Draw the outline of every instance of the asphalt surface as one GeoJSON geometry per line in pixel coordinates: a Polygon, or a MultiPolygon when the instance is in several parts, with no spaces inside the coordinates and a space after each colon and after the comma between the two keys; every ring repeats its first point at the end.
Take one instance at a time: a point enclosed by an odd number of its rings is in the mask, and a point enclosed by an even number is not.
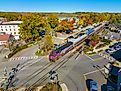
{"type": "MultiPolygon", "coordinates": [[[[38,84],[42,85],[50,81],[48,75],[49,77],[48,73],[51,69],[56,70],[57,68],[58,78],[59,76],[59,81],[64,82],[67,86],[69,90],[70,91],[86,91],[86,80],[89,79],[93,79],[97,81],[99,85],[98,84],[99,91],[101,86],[100,85],[106,82],[103,76],[97,69],[92,66],[95,65],[99,65],[102,69],[104,64],[108,64],[106,63],[110,61],[109,60],[102,57],[96,54],[97,55],[90,56],[90,57],[84,54],[85,55],[83,55],[76,53],[75,54],[71,53],[69,53],[67,54],[61,58],[56,62],[52,64],[49,61],[47,56],[41,57],[34,59],[25,59],[27,58],[19,59],[17,61],[17,59],[10,61],[1,61],[0,66],[0,76],[3,77],[3,73],[2,73],[5,67],[6,67],[8,72],[10,72],[13,67],[16,67],[17,64],[20,64],[19,70],[16,76],[16,82],[14,83],[15,87],[23,87],[28,86],[28,87],[34,84],[34,85],[38,84]],[[70,54],[72,55],[73,54],[69,59],[68,58],[70,54]],[[43,79],[46,79],[44,82],[43,79]],[[37,80],[40,79],[39,81],[37,80]],[[76,56],[78,55],[78,57],[76,56]]],[[[38,47],[39,46],[33,46],[31,47],[26,49],[21,51],[22,52],[17,53],[14,57],[26,57],[35,56],[35,52],[38,47]]]]}
{"type": "MultiPolygon", "coordinates": [[[[100,65],[101,67],[109,61],[110,60],[105,59],[102,57],[98,55],[91,56],[91,58],[85,55],[79,55],[76,60],[75,57],[79,54],[77,53],[76,53],[63,65],[57,70],[57,72],[59,75],[59,81],[64,82],[67,86],[69,90],[70,91],[86,91],[86,79],[92,79],[96,80],[99,84],[99,91],[100,91],[100,84],[104,83],[104,78],[99,71],[93,73],[93,71],[98,70],[92,66],[95,65],[100,65]],[[90,75],[88,73],[92,72],[90,75]],[[92,60],[93,58],[94,60],[94,61],[92,60]],[[84,75],[87,74],[88,74],[88,75],[84,75]],[[99,78],[101,79],[96,79],[99,78]]],[[[29,86],[31,85],[41,77],[47,78],[47,80],[41,83],[41,79],[38,83],[35,84],[43,84],[49,81],[48,74],[45,73],[47,73],[58,64],[59,64],[65,61],[69,55],[70,54],[66,54],[65,56],[60,59],[55,63],[50,66],[49,67],[49,62],[47,57],[41,57],[35,60],[21,60],[17,61],[17,60],[5,62],[2,62],[0,65],[0,75],[3,75],[1,74],[5,66],[9,69],[8,70],[9,72],[11,68],[16,66],[18,63],[22,65],[19,66],[23,67],[17,74],[16,78],[18,79],[15,85],[17,87],[25,86],[29,86]],[[36,73],[37,69],[39,72],[36,73]]],[[[58,65],[57,68],[59,67],[58,65]]]]}

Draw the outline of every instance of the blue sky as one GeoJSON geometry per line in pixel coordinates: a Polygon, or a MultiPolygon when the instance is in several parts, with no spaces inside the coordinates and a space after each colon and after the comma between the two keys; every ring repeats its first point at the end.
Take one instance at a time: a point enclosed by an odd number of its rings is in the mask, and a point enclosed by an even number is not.
{"type": "Polygon", "coordinates": [[[22,11],[27,12],[121,12],[121,0],[0,0],[0,11],[9,11],[13,12],[11,11],[24,12],[22,11]]]}

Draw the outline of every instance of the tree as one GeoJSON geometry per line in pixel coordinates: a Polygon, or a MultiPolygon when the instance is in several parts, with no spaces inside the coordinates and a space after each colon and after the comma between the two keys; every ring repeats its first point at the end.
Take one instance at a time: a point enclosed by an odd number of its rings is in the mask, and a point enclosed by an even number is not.
{"type": "Polygon", "coordinates": [[[98,42],[100,39],[99,35],[94,35],[92,36],[91,37],[91,41],[93,41],[98,42]]]}
{"type": "Polygon", "coordinates": [[[64,31],[68,30],[72,30],[73,28],[73,23],[72,22],[67,20],[68,19],[63,19],[65,20],[62,20],[59,24],[58,30],[64,30],[64,31]]]}
{"type": "Polygon", "coordinates": [[[46,19],[38,15],[35,16],[31,15],[32,16],[23,17],[22,21],[23,19],[23,22],[20,26],[20,32],[19,32],[22,39],[26,41],[29,41],[27,40],[32,41],[33,41],[37,39],[38,39],[39,36],[39,32],[44,29],[45,29],[46,25],[46,19]]]}
{"type": "Polygon", "coordinates": [[[55,29],[58,25],[59,23],[59,19],[57,15],[55,14],[50,14],[52,15],[48,15],[47,19],[49,24],[50,24],[51,29],[55,29]]]}
{"type": "Polygon", "coordinates": [[[54,47],[54,43],[51,35],[45,35],[44,40],[44,47],[47,51],[52,49],[54,47]]]}
{"type": "Polygon", "coordinates": [[[79,23],[78,21],[79,25],[83,25],[84,24],[84,20],[80,18],[79,19],[79,23]]]}

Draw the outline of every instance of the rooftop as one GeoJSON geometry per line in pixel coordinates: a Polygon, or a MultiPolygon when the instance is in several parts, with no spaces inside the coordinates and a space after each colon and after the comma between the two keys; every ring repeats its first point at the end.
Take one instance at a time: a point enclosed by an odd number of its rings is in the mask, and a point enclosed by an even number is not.
{"type": "Polygon", "coordinates": [[[10,37],[12,35],[8,34],[1,34],[0,37],[0,41],[7,41],[10,37]]]}
{"type": "Polygon", "coordinates": [[[7,22],[2,22],[0,25],[6,25],[17,24],[21,24],[23,22],[21,21],[11,21],[7,22]]]}

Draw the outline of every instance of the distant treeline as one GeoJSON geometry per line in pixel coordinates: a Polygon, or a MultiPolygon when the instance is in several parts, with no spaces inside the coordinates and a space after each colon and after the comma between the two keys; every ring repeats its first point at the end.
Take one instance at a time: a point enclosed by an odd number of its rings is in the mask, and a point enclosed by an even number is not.
{"type": "Polygon", "coordinates": [[[11,21],[14,20],[22,20],[23,17],[27,17],[28,15],[28,17],[32,15],[49,16],[47,15],[56,14],[57,16],[68,17],[75,17],[75,16],[79,18],[84,18],[82,19],[86,18],[87,19],[85,20],[90,19],[90,21],[92,21],[96,22],[96,19],[98,21],[107,20],[111,20],[116,21],[117,20],[118,22],[118,19],[121,19],[121,13],[110,13],[106,12],[104,13],[90,12],[82,12],[68,13],[63,12],[59,13],[54,12],[50,13],[46,13],[42,12],[44,13],[32,12],[0,12],[0,17],[2,17],[6,18],[11,21]]]}

